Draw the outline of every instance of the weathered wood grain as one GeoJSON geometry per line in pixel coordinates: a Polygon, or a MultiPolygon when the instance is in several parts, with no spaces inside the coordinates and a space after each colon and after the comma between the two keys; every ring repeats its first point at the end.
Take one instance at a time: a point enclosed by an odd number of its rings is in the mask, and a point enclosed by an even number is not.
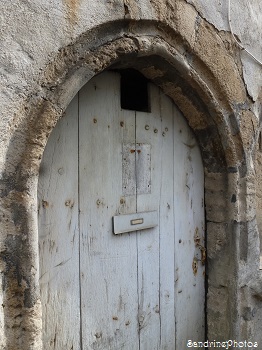
{"type": "Polygon", "coordinates": [[[204,246],[204,179],[202,161],[197,143],[187,124],[178,111],[174,112],[174,180],[174,202],[175,224],[175,245],[176,249],[175,260],[176,275],[175,282],[176,308],[176,349],[184,348],[186,339],[195,339],[200,341],[204,339],[204,330],[205,280],[205,268],[201,261],[201,246],[204,246]]]}
{"type": "Polygon", "coordinates": [[[45,150],[41,167],[38,188],[39,228],[40,283],[43,314],[43,342],[45,350],[61,349],[79,349],[80,343],[80,301],[79,278],[79,239],[78,216],[78,117],[78,96],[76,96],[68,108],[66,114],[53,131],[45,150]]]}
{"type": "Polygon", "coordinates": [[[120,104],[120,77],[118,73],[106,72],[96,77],[83,87],[67,109],[66,115],[53,132],[45,151],[39,182],[39,222],[40,282],[43,307],[44,350],[59,349],[80,349],[175,350],[185,349],[187,339],[204,340],[204,306],[205,302],[204,265],[204,225],[203,168],[198,145],[186,122],[174,104],[156,86],[149,84],[151,113],[122,110],[120,104]],[[158,211],[156,227],[135,232],[114,235],[112,224],[113,216],[153,211],[158,211]]]}
{"type": "MultiPolygon", "coordinates": [[[[79,156],[80,176],[79,180],[80,200],[80,257],[82,308],[83,347],[87,349],[106,349],[139,348],[137,330],[137,261],[136,236],[130,234],[117,236],[113,234],[112,225],[112,217],[119,213],[119,207],[122,213],[128,213],[135,212],[135,202],[130,202],[126,210],[124,204],[125,198],[122,194],[122,144],[130,142],[124,138],[125,132],[123,128],[132,129],[132,124],[128,125],[128,118],[124,118],[120,109],[119,82],[119,75],[112,73],[106,73],[97,78],[80,91],[79,117],[80,121],[79,135],[80,139],[79,156]],[[123,121],[125,125],[121,126],[123,121]]],[[[128,134],[134,134],[134,130],[128,130],[128,134]]]]}

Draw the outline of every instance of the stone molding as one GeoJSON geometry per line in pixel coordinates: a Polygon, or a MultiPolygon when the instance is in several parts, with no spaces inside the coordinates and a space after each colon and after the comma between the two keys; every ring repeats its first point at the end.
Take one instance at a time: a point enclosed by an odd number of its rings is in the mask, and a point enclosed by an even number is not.
{"type": "Polygon", "coordinates": [[[259,246],[255,220],[254,192],[252,188],[254,173],[251,163],[252,155],[249,146],[243,139],[241,116],[249,109],[250,103],[238,68],[215,29],[204,20],[187,28],[181,22],[172,27],[164,22],[143,20],[124,20],[106,23],[80,35],[73,43],[61,49],[47,67],[43,67],[43,75],[30,95],[26,97],[13,121],[14,129],[6,156],[6,162],[1,182],[2,233],[0,251],[2,272],[4,338],[0,342],[0,348],[9,350],[26,349],[41,349],[41,306],[38,281],[37,187],[39,167],[48,137],[73,97],[93,76],[105,70],[132,67],[138,70],[170,96],[186,118],[198,140],[205,170],[205,193],[208,269],[207,316],[208,338],[220,340],[233,339],[254,335],[253,296],[241,290],[256,290],[256,299],[259,287],[251,287],[254,276],[258,277],[259,253],[255,245],[259,246]],[[251,310],[250,317],[246,317],[246,309],[251,310]]]}

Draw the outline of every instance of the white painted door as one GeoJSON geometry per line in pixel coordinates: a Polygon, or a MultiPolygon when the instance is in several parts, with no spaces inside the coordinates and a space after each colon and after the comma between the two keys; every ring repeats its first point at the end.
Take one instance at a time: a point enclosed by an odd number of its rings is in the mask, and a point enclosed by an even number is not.
{"type": "Polygon", "coordinates": [[[66,113],[53,132],[47,145],[41,166],[38,189],[39,205],[39,230],[40,284],[43,309],[43,341],[45,350],[57,349],[66,350],[86,349],[103,350],[108,349],[147,350],[179,350],[186,349],[187,340],[204,341],[204,308],[205,304],[204,275],[204,233],[203,170],[199,149],[195,139],[185,121],[173,103],[156,86],[149,84],[151,113],[120,109],[120,75],[109,71],[96,77],[81,89],[68,108],[66,113]],[[126,214],[138,213],[143,219],[143,213],[155,211],[156,227],[115,235],[112,222],[114,216],[123,216],[125,223],[126,214]]]}

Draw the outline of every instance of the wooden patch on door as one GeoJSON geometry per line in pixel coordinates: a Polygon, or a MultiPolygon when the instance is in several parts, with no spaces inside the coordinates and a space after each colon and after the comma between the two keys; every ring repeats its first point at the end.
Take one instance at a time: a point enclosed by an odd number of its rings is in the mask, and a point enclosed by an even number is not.
{"type": "Polygon", "coordinates": [[[147,194],[151,193],[151,144],[135,143],[129,143],[127,144],[123,144],[122,151],[122,183],[123,195],[127,196],[131,195],[140,194],[147,194]]]}

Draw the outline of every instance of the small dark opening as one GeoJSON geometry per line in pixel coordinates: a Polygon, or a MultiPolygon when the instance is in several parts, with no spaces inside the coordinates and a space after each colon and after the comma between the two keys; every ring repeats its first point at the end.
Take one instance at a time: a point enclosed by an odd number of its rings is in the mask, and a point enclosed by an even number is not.
{"type": "Polygon", "coordinates": [[[139,72],[133,69],[126,69],[120,71],[121,77],[121,108],[123,109],[141,111],[146,112],[150,112],[149,100],[148,91],[148,80],[139,72]]]}

